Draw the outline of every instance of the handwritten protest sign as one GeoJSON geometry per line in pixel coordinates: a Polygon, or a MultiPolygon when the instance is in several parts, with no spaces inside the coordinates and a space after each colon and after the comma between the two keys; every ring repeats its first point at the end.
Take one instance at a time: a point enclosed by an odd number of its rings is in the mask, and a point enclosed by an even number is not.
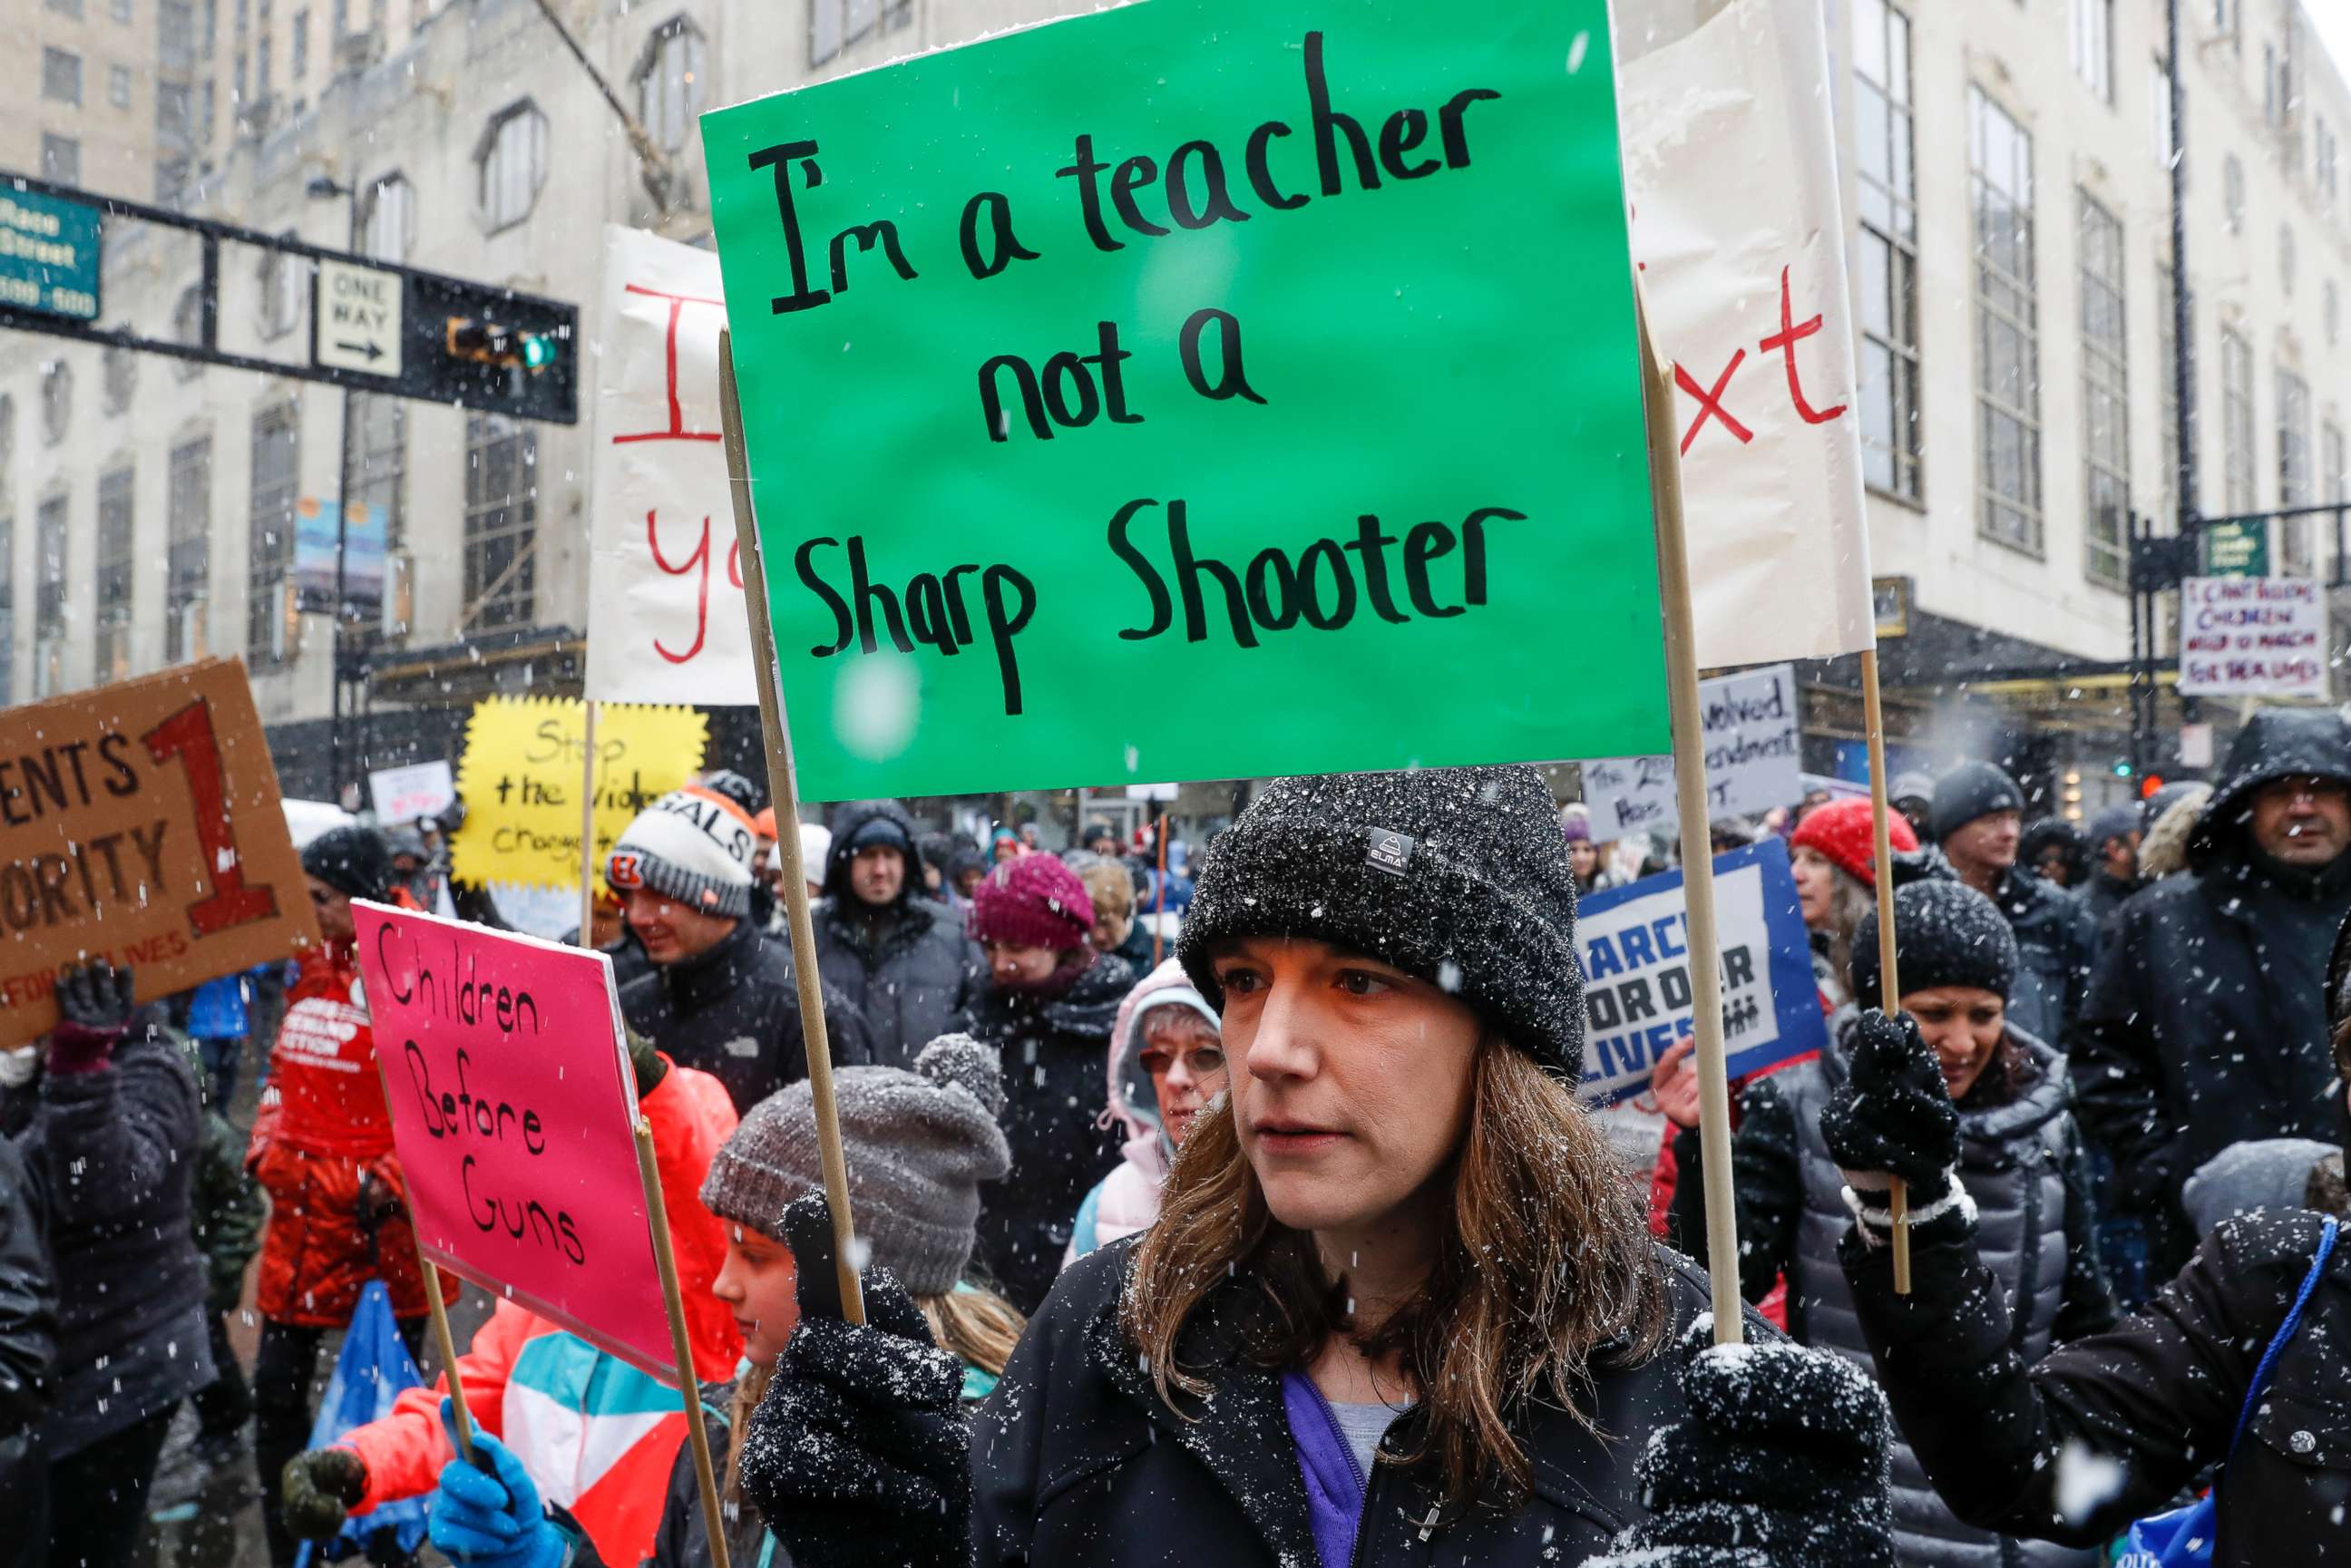
{"type": "Polygon", "coordinates": [[[2305,696],[2324,700],[2329,695],[2325,598],[2323,586],[2314,580],[2298,578],[2207,577],[2183,579],[2179,691],[2184,695],[2261,695],[2305,696]]]}
{"type": "Polygon", "coordinates": [[[735,706],[756,702],[740,561],[735,549],[716,396],[719,331],[726,324],[716,255],[619,225],[607,225],[599,335],[602,369],[592,423],[590,609],[584,691],[592,701],[735,706]]]}
{"type": "Polygon", "coordinates": [[[365,901],[354,901],[358,950],[418,1247],[429,1260],[526,1307],[668,1383],[677,1376],[632,1134],[636,1108],[609,961],[603,955],[365,901]]]}
{"type": "MultiPolygon", "coordinates": [[[[1792,665],[1783,664],[1702,681],[1700,693],[1709,820],[1749,814],[1795,802],[1802,796],[1800,703],[1792,665]]],[[[1583,790],[1594,833],[1604,839],[1673,826],[1676,819],[1676,772],[1671,756],[1589,760],[1582,766],[1583,790]]]]}
{"type": "MultiPolygon", "coordinates": [[[[493,697],[475,705],[457,781],[468,811],[452,844],[452,874],[466,882],[577,889],[581,862],[580,792],[585,757],[585,706],[575,699],[493,697]]],[[[700,769],[707,736],[707,717],[689,708],[600,704],[597,723],[593,857],[599,872],[611,844],[641,810],[688,780],[700,769]]]]}
{"type": "Polygon", "coordinates": [[[319,935],[279,798],[274,767],[241,663],[216,659],[0,713],[0,1045],[20,1044],[55,1024],[54,977],[59,964],[99,958],[134,967],[141,1002],[295,952],[319,935]]]}
{"type": "MultiPolygon", "coordinates": [[[[1718,667],[1859,652],[1875,646],[1863,482],[1865,462],[1832,100],[1848,89],[1830,77],[1819,0],[1734,0],[1696,30],[1622,66],[1625,171],[1636,255],[1657,343],[1675,361],[1698,664],[1718,667]]],[[[1893,466],[1910,438],[1897,392],[1889,427],[1872,431],[1867,457],[1884,488],[1902,491],[1893,466]]],[[[1900,309],[1917,280],[1864,269],[1863,294],[1877,309],[1900,309]]],[[[1625,36],[1635,49],[1655,30],[1647,9],[1625,36]]],[[[1880,371],[1889,382],[1903,371],[1890,361],[1880,371]]]]}
{"type": "MultiPolygon", "coordinates": [[[[1579,900],[1576,935],[1584,970],[1590,1028],[1581,1092],[1590,1103],[1608,1103],[1646,1090],[1656,1056],[1689,1032],[1692,1005],[1682,873],[1678,870],[1579,900]]],[[[1734,1078],[1823,1047],[1827,1037],[1810,961],[1810,950],[1784,845],[1775,839],[1714,858],[1728,1071],[1734,1078]]]]}
{"type": "Polygon", "coordinates": [[[388,825],[405,823],[444,810],[456,798],[452,768],[445,758],[372,772],[368,776],[371,800],[378,821],[388,825]]]}
{"type": "Polygon", "coordinates": [[[1034,27],[712,113],[702,124],[773,619],[803,795],[922,794],[1656,751],[1667,743],[1661,626],[1605,0],[1499,0],[1468,28],[1446,0],[1155,0],[1034,27]],[[1213,694],[1215,723],[1128,723],[1104,688],[1213,694]],[[1562,605],[1575,605],[1578,679],[1556,679],[1562,605]]]}

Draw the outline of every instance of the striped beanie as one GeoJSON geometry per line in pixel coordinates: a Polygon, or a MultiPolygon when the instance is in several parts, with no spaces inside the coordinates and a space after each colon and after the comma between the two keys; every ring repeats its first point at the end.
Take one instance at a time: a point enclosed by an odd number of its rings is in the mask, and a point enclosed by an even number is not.
{"type": "Polygon", "coordinates": [[[748,811],[726,795],[701,784],[690,784],[663,796],[637,816],[616,842],[607,861],[606,880],[618,892],[646,890],[705,915],[741,919],[748,915],[757,831],[748,811]]]}

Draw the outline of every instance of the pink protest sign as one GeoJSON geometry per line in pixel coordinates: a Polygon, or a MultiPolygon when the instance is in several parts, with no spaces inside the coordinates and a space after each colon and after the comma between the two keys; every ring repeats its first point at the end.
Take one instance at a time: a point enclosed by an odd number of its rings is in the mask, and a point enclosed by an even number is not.
{"type": "Polygon", "coordinates": [[[389,906],[354,900],[360,961],[416,1235],[424,1256],[672,1384],[677,1377],[633,1137],[637,1112],[608,960],[602,955],[389,906]]]}

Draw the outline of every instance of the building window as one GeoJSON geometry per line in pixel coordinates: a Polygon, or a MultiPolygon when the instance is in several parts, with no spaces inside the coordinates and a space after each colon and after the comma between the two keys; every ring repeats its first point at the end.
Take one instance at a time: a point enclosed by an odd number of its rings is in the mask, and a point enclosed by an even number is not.
{"type": "Polygon", "coordinates": [[[2157,270],[2157,361],[2152,378],[2158,390],[2159,482],[2163,499],[2163,514],[2168,519],[2178,516],[2179,462],[2178,386],[2174,372],[2177,361],[2176,308],[2171,267],[2160,265],[2157,270]]]}
{"type": "Polygon", "coordinates": [[[2337,345],[2340,338],[2341,314],[2339,287],[2334,279],[2327,279],[2323,286],[2323,321],[2325,339],[2330,347],[2337,345]]]}
{"type": "MultiPolygon", "coordinates": [[[[9,394],[0,392],[0,500],[5,500],[12,489],[9,481],[16,448],[16,422],[15,398],[9,394]]],[[[5,552],[0,552],[0,564],[8,559],[5,552]]]]}
{"type": "Polygon", "coordinates": [[[232,86],[232,107],[241,108],[247,100],[246,86],[247,80],[247,62],[246,54],[240,50],[233,57],[232,86]]]}
{"type": "Polygon", "coordinates": [[[251,664],[280,664],[294,652],[284,591],[292,553],[298,481],[298,429],[295,407],[289,403],[265,410],[255,418],[251,467],[246,658],[251,664]]]}
{"type": "Polygon", "coordinates": [[[2337,204],[2339,178],[2339,146],[2334,130],[2323,117],[2314,117],[2314,182],[2325,209],[2331,214],[2337,204]]]}
{"type": "Polygon", "coordinates": [[[2170,99],[2171,76],[2167,59],[2158,57],[2151,66],[2150,90],[2151,118],[2151,142],[2159,166],[2168,169],[2175,154],[2170,99]]]}
{"type": "Polygon", "coordinates": [[[2328,423],[2322,430],[2322,489],[2319,500],[2322,504],[2331,502],[2340,505],[2351,499],[2351,490],[2346,490],[2346,485],[2351,485],[2351,475],[2346,475],[2346,450],[2345,430],[2339,423],[2328,423]]]}
{"type": "Polygon", "coordinates": [[[132,0],[109,0],[109,13],[112,20],[118,24],[128,25],[133,20],[133,8],[132,0]]]}
{"type": "Polygon", "coordinates": [[[2279,78],[2277,51],[2273,43],[2264,43],[2262,53],[2263,120],[2265,124],[2275,126],[2283,120],[2283,104],[2279,78]]]}
{"type": "Polygon", "coordinates": [[[307,78],[308,64],[310,12],[306,8],[294,13],[291,23],[289,58],[289,75],[291,82],[298,87],[307,78]]]}
{"type": "Polygon", "coordinates": [[[534,614],[536,520],[536,438],[528,425],[496,414],[470,413],[466,428],[467,454],[464,585],[465,605],[460,631],[469,632],[529,623],[534,614]]]}
{"type": "Polygon", "coordinates": [[[360,228],[362,253],[374,259],[397,263],[405,260],[414,237],[414,194],[413,186],[399,173],[379,177],[366,187],[361,198],[360,228]]]}
{"type": "Polygon", "coordinates": [[[78,107],[82,100],[81,60],[78,56],[69,51],[53,47],[45,47],[42,52],[41,95],[44,99],[78,107]]]}
{"type": "Polygon", "coordinates": [[[40,159],[42,179],[57,183],[77,186],[79,183],[79,146],[77,139],[44,132],[41,138],[40,159]]]}
{"type": "Polygon", "coordinates": [[[156,88],[156,127],[159,137],[184,145],[193,141],[193,101],[191,89],[184,82],[159,81],[156,88]]]}
{"type": "Polygon", "coordinates": [[[2294,234],[2291,223],[2281,223],[2279,234],[2279,262],[2282,290],[2287,296],[2291,296],[2294,287],[2296,269],[2296,253],[2294,234]]]}
{"type": "Polygon", "coordinates": [[[101,685],[130,677],[134,568],[133,545],[133,472],[126,467],[103,474],[99,484],[95,573],[95,682],[101,685]]]}
{"type": "MultiPolygon", "coordinates": [[[[274,248],[265,253],[261,264],[261,329],[264,336],[274,339],[289,333],[302,323],[310,263],[305,258],[274,248]]],[[[279,237],[291,240],[297,236],[289,229],[279,237]]]]}
{"type": "Polygon", "coordinates": [[[1861,315],[1861,425],[1865,477],[1871,487],[1915,503],[1923,500],[1915,167],[1910,70],[1910,23],[1906,14],[1882,0],[1857,0],[1855,12],[1856,143],[1861,315]]]}
{"type": "Polygon", "coordinates": [[[477,204],[483,222],[493,233],[520,222],[529,214],[547,173],[547,122],[542,113],[528,99],[506,109],[491,120],[476,147],[477,204]]]}
{"type": "Polygon", "coordinates": [[[266,30],[256,41],[256,96],[266,102],[272,95],[272,37],[266,30]]]}
{"type": "Polygon", "coordinates": [[[187,191],[191,172],[190,160],[183,156],[160,157],[155,167],[155,201],[159,206],[176,207],[187,191]]]}
{"type": "MultiPolygon", "coordinates": [[[[2311,409],[2308,384],[2304,379],[2281,368],[2277,373],[2278,504],[2281,510],[2311,505],[2314,498],[2313,491],[2311,409]]],[[[2280,542],[2283,571],[2288,575],[2307,576],[2312,570],[2308,517],[2280,518],[2280,542]]]]}
{"type": "Polygon", "coordinates": [[[109,67],[108,100],[112,107],[128,110],[131,105],[132,85],[132,74],[128,67],[117,65],[109,67]]]}
{"type": "Polygon", "coordinates": [[[2129,508],[2129,468],[2126,356],[2126,288],[2123,225],[2085,192],[2080,194],[2081,332],[2085,523],[2085,572],[2091,580],[2119,587],[2126,581],[2126,523],[2129,508]]]}
{"type": "Polygon", "coordinates": [[[72,412],[72,372],[70,365],[61,358],[46,361],[42,367],[40,389],[43,434],[46,444],[54,446],[61,442],[69,428],[72,412]]]}
{"type": "Polygon", "coordinates": [[[14,703],[14,591],[13,549],[14,517],[0,511],[0,708],[14,703]]]}
{"type": "Polygon", "coordinates": [[[387,549],[398,549],[404,535],[406,402],[397,396],[352,393],[350,468],[345,478],[345,494],[366,506],[370,517],[381,517],[387,549]]]}
{"type": "Polygon", "coordinates": [[[137,350],[111,345],[101,353],[101,400],[104,412],[109,415],[120,415],[128,409],[136,384],[138,363],[137,350]]]}
{"type": "Polygon", "coordinates": [[[195,438],[174,447],[170,454],[165,608],[165,662],[178,664],[204,656],[208,645],[206,623],[209,581],[209,539],[211,489],[211,444],[209,436],[195,438]]]}
{"type": "Polygon", "coordinates": [[[50,696],[63,689],[66,620],[68,526],[68,498],[57,494],[39,502],[36,520],[36,640],[35,697],[50,696]]]}
{"type": "Polygon", "coordinates": [[[46,9],[63,16],[78,19],[84,15],[82,0],[45,0],[46,9]]]}
{"type": "Polygon", "coordinates": [[[2224,216],[2229,231],[2240,235],[2243,230],[2246,214],[2246,188],[2243,166],[2235,154],[2230,153],[2224,157],[2222,168],[2224,216]]]}
{"type": "Polygon", "coordinates": [[[2031,135],[1980,89],[1970,89],[1976,268],[1976,303],[1980,448],[1980,530],[1990,538],[2036,554],[2043,549],[2037,311],[2031,135]]]}
{"type": "Polygon", "coordinates": [[[186,0],[162,0],[157,8],[159,56],[161,65],[166,71],[183,71],[193,68],[196,57],[193,14],[186,0]]]}
{"type": "Polygon", "coordinates": [[[199,85],[200,104],[195,125],[196,137],[200,142],[209,145],[214,138],[216,114],[215,82],[208,75],[199,85]]]}
{"type": "Polygon", "coordinates": [[[705,100],[705,44],[697,27],[682,15],[663,24],[652,36],[636,73],[639,118],[654,141],[664,151],[676,152],[684,147],[705,100]]]}
{"type": "Polygon", "coordinates": [[[810,65],[822,65],[846,48],[883,31],[895,31],[909,25],[913,18],[913,0],[810,0],[810,65]]]}
{"type": "Polygon", "coordinates": [[[2104,102],[2112,104],[2114,90],[2113,51],[2113,0],[2072,0],[2072,52],[2074,73],[2104,102]]]}
{"type": "MultiPolygon", "coordinates": [[[[204,343],[203,290],[201,284],[190,284],[181,290],[175,302],[172,321],[172,339],[177,343],[201,347],[204,343]]],[[[186,359],[173,359],[174,373],[178,380],[184,382],[201,374],[204,368],[202,361],[186,359]]]]}
{"type": "Polygon", "coordinates": [[[2243,516],[2257,508],[2252,349],[2242,334],[2226,327],[2220,331],[2221,412],[2223,455],[2223,500],[2227,516],[2243,516]]]}

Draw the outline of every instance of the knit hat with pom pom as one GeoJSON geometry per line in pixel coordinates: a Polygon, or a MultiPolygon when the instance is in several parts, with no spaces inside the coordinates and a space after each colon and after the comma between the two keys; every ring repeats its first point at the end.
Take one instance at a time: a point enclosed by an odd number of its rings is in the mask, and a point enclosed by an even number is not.
{"type": "MultiPolygon", "coordinates": [[[[833,1076],[855,1233],[871,1247],[871,1261],[889,1268],[915,1297],[946,1294],[959,1282],[974,1249],[980,1202],[977,1183],[1003,1178],[1011,1158],[998,1120],[1006,1103],[998,1052],[964,1034],[935,1038],[916,1058],[913,1071],[867,1066],[838,1067],[833,1076]]],[[[794,1199],[823,1186],[810,1085],[803,1079],[755,1105],[714,1158],[700,1196],[713,1214],[781,1239],[784,1209],[794,1199]]]]}

